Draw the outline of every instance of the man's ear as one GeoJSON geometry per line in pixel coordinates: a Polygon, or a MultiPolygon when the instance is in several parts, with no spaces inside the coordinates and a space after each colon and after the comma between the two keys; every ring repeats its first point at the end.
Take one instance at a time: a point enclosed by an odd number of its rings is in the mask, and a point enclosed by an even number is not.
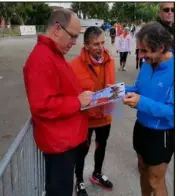
{"type": "Polygon", "coordinates": [[[160,52],[163,53],[165,49],[165,45],[163,43],[160,47],[160,52]]]}
{"type": "Polygon", "coordinates": [[[54,35],[57,36],[59,35],[61,28],[61,27],[57,22],[54,27],[54,35]]]}
{"type": "Polygon", "coordinates": [[[87,43],[84,43],[84,46],[87,51],[89,48],[87,43]]]}

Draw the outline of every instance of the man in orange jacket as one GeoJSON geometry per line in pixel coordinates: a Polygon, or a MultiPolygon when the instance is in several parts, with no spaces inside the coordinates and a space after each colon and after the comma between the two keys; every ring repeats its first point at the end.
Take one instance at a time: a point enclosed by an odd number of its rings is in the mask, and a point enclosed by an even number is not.
{"type": "MultiPolygon", "coordinates": [[[[105,42],[104,33],[100,28],[96,27],[89,27],[84,34],[84,46],[81,51],[81,54],[70,62],[72,68],[78,77],[82,86],[83,90],[89,90],[94,92],[106,88],[110,84],[115,84],[115,77],[114,60],[110,56],[108,52],[104,47],[105,42]]],[[[88,132],[88,139],[86,143],[82,149],[81,147],[81,155],[78,160],[75,171],[77,180],[77,196],[86,196],[88,195],[85,189],[85,185],[83,179],[84,161],[89,149],[90,144],[93,131],[95,131],[96,135],[96,149],[94,157],[95,162],[94,171],[90,178],[92,182],[102,186],[103,188],[108,189],[112,189],[113,185],[108,179],[107,176],[102,173],[102,166],[105,154],[105,150],[110,131],[112,119],[111,116],[104,114],[104,108],[105,107],[102,106],[87,110],[88,116],[89,127],[88,132]]]]}
{"type": "Polygon", "coordinates": [[[64,59],[64,55],[69,51],[72,46],[76,44],[76,40],[80,32],[80,22],[75,13],[64,9],[60,9],[54,12],[53,12],[49,20],[45,35],[39,35],[38,38],[37,43],[28,58],[24,67],[24,80],[28,99],[32,116],[35,140],[38,147],[44,154],[45,160],[46,181],[45,182],[46,196],[72,196],[73,188],[74,169],[79,151],[83,144],[86,140],[88,127],[88,116],[80,110],[81,107],[89,104],[91,100],[92,92],[83,92],[78,79],[69,65],[64,59]]]}

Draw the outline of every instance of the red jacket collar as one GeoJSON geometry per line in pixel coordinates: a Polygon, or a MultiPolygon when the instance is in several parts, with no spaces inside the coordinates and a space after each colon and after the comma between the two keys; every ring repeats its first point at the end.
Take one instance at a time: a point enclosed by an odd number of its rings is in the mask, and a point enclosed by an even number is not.
{"type": "Polygon", "coordinates": [[[59,50],[57,45],[53,40],[46,36],[42,35],[38,35],[37,41],[39,41],[37,42],[45,45],[49,47],[50,49],[51,50],[55,53],[63,57],[63,55],[59,50]]]}

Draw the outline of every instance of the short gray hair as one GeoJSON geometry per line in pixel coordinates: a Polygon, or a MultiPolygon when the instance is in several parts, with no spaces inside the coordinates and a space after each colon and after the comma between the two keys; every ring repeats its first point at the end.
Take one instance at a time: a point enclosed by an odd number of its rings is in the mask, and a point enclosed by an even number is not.
{"type": "Polygon", "coordinates": [[[168,31],[168,30],[163,27],[160,23],[156,22],[150,22],[143,26],[140,30],[136,35],[137,41],[138,39],[141,43],[144,42],[145,42],[152,51],[155,52],[158,50],[164,45],[165,48],[163,52],[165,53],[165,52],[169,51],[169,50],[172,46],[173,42],[173,38],[169,32],[168,31]]]}
{"type": "Polygon", "coordinates": [[[71,18],[72,15],[75,14],[75,13],[68,9],[60,8],[59,9],[53,12],[50,17],[48,21],[48,27],[54,26],[57,23],[63,26],[63,27],[67,27],[70,22],[71,18]]]}
{"type": "Polygon", "coordinates": [[[91,26],[87,28],[84,34],[84,44],[88,43],[91,38],[97,37],[103,33],[104,31],[99,27],[95,26],[91,26]]]}

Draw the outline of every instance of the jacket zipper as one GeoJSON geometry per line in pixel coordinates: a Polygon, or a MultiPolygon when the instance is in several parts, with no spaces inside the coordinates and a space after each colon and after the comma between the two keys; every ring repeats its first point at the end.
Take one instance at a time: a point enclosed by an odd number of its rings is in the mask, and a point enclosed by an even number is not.
{"type": "Polygon", "coordinates": [[[166,141],[167,143],[166,139],[167,135],[166,136],[167,131],[164,131],[164,148],[168,147],[167,146],[166,141]]]}
{"type": "Polygon", "coordinates": [[[153,67],[152,69],[153,69],[151,77],[151,81],[153,77],[155,71],[153,67]]]}
{"type": "Polygon", "coordinates": [[[88,64],[89,67],[92,72],[97,76],[98,76],[96,72],[91,64],[88,64]]]}

